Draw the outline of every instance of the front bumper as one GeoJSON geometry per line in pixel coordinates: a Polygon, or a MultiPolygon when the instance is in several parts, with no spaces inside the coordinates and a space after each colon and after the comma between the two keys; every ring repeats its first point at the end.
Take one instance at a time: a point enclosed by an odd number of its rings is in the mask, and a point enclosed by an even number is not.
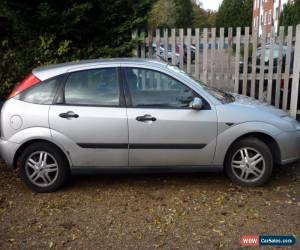
{"type": "Polygon", "coordinates": [[[300,159],[300,131],[298,130],[296,131],[288,132],[284,132],[278,135],[277,137],[277,141],[279,145],[281,154],[281,164],[283,165],[288,164],[299,161],[300,159]]]}
{"type": "Polygon", "coordinates": [[[6,162],[8,166],[13,167],[14,155],[15,157],[16,152],[20,145],[16,143],[11,142],[1,139],[0,140],[0,155],[2,159],[6,162]]]}

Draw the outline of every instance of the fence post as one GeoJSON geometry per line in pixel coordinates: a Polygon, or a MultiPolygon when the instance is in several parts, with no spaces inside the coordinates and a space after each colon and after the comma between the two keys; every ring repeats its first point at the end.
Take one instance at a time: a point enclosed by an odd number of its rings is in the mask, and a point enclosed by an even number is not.
{"type": "Polygon", "coordinates": [[[237,93],[239,92],[239,69],[240,55],[240,51],[241,33],[241,28],[239,27],[237,28],[236,41],[236,47],[235,64],[235,80],[234,92],[237,93]]]}
{"type": "Polygon", "coordinates": [[[207,59],[208,55],[208,29],[206,28],[204,28],[204,32],[203,37],[204,41],[203,42],[203,69],[204,77],[203,79],[206,84],[207,84],[208,80],[208,57],[207,59]]]}
{"type": "Polygon", "coordinates": [[[196,79],[200,79],[200,64],[199,66],[200,62],[200,30],[201,29],[197,28],[195,30],[196,43],[195,44],[196,48],[195,53],[195,73],[196,79]]]}
{"type": "Polygon", "coordinates": [[[283,107],[282,105],[283,110],[287,110],[288,91],[290,75],[291,56],[292,44],[293,32],[293,28],[294,27],[290,26],[288,28],[287,47],[285,64],[284,83],[283,102],[283,107]]]}
{"type": "Polygon", "coordinates": [[[215,82],[215,69],[216,63],[215,63],[216,61],[215,56],[216,34],[216,28],[212,28],[211,31],[211,49],[210,47],[211,52],[210,56],[211,62],[210,64],[211,68],[211,80],[210,85],[213,85],[215,82]]]}
{"type": "Polygon", "coordinates": [[[168,29],[166,29],[168,28],[164,29],[164,55],[163,57],[165,62],[168,62],[168,43],[169,45],[168,36],[168,29]]]}
{"type": "Polygon", "coordinates": [[[160,49],[160,42],[161,44],[160,37],[160,29],[156,29],[156,59],[160,61],[161,60],[160,49]]]}
{"type": "Polygon", "coordinates": [[[249,45],[249,27],[245,27],[245,33],[244,50],[244,59],[243,76],[242,93],[243,95],[247,95],[248,77],[248,63],[249,45]]]}
{"type": "Polygon", "coordinates": [[[187,45],[186,43],[187,49],[187,73],[190,74],[191,74],[191,35],[192,31],[191,28],[188,28],[187,31],[187,45]]]}
{"type": "Polygon", "coordinates": [[[275,98],[275,105],[278,109],[280,105],[280,88],[282,76],[281,77],[282,71],[282,57],[283,51],[284,33],[284,26],[281,26],[279,29],[279,43],[278,54],[277,71],[276,87],[275,98]]]}
{"type": "MultiPolygon", "coordinates": [[[[218,51],[218,60],[221,56],[223,59],[224,55],[224,29],[222,26],[219,30],[219,34],[218,51]]],[[[218,79],[217,84],[218,88],[224,89],[224,80],[225,70],[224,63],[218,63],[219,67],[219,81],[218,79]]]]}
{"type": "MultiPolygon", "coordinates": [[[[156,59],[159,61],[161,61],[161,50],[160,52],[161,42],[160,29],[156,29],[156,39],[155,37],[156,43],[156,59]]],[[[159,89],[161,89],[161,74],[155,74],[157,82],[157,86],[155,86],[159,89]]]]}
{"type": "Polygon", "coordinates": [[[258,33],[259,32],[254,29],[253,28],[252,35],[252,68],[251,73],[252,71],[251,80],[251,85],[250,96],[254,98],[255,96],[256,78],[256,57],[257,49],[258,33]]]}
{"type": "Polygon", "coordinates": [[[271,47],[269,57],[269,61],[268,76],[267,93],[267,101],[270,105],[271,104],[272,98],[273,79],[273,72],[274,52],[275,40],[274,27],[272,27],[271,35],[270,40],[270,45],[271,47]]]}
{"type": "Polygon", "coordinates": [[[232,75],[231,60],[231,56],[233,35],[233,31],[232,27],[229,27],[228,30],[228,36],[227,34],[228,44],[226,56],[228,58],[226,59],[227,63],[227,73],[226,82],[228,83],[227,86],[227,90],[233,91],[232,75]]]}
{"type": "Polygon", "coordinates": [[[172,64],[175,65],[176,65],[176,30],[174,27],[171,31],[171,36],[172,52],[172,64]]]}
{"type": "Polygon", "coordinates": [[[260,60],[259,83],[259,92],[258,99],[261,101],[263,101],[264,83],[265,59],[265,51],[266,39],[267,31],[266,33],[266,28],[264,25],[261,39],[261,51],[260,60]]]}
{"type": "Polygon", "coordinates": [[[180,39],[180,68],[183,69],[184,67],[184,29],[181,28],[179,31],[180,39]]]}
{"type": "Polygon", "coordinates": [[[290,113],[295,119],[297,115],[298,91],[299,87],[300,62],[300,25],[299,23],[296,27],[296,36],[295,51],[294,56],[293,75],[292,87],[291,98],[291,106],[290,113]]]}

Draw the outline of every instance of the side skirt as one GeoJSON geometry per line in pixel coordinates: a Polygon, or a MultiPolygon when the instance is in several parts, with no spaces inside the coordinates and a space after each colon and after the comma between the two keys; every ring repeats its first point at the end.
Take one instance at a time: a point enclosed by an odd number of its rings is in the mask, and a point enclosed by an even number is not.
{"type": "Polygon", "coordinates": [[[149,174],[158,173],[200,173],[207,172],[218,173],[223,171],[223,165],[210,165],[208,166],[169,166],[171,167],[165,166],[156,166],[126,167],[71,167],[71,174],[75,175],[88,174],[86,175],[97,174],[144,174],[151,173],[149,174]]]}

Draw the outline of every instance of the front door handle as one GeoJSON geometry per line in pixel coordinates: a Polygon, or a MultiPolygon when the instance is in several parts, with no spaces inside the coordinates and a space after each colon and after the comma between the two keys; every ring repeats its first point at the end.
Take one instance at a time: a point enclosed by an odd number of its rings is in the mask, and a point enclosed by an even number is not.
{"type": "Polygon", "coordinates": [[[146,115],[136,117],[136,120],[140,122],[151,121],[156,121],[157,119],[156,118],[151,116],[152,115],[144,114],[146,115]]]}
{"type": "Polygon", "coordinates": [[[79,116],[80,115],[76,114],[72,111],[67,111],[69,112],[59,114],[60,117],[63,118],[67,119],[72,118],[78,118],[79,116]]]}

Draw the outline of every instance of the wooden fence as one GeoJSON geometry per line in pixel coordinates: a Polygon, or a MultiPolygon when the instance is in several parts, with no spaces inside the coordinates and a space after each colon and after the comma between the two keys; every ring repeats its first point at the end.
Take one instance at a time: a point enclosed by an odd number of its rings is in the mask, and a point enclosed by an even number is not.
{"type": "Polygon", "coordinates": [[[279,28],[278,35],[273,31],[270,35],[264,30],[260,36],[255,32],[250,33],[250,27],[232,29],[230,28],[226,29],[222,28],[218,29],[214,28],[208,29],[168,29],[144,32],[138,31],[133,33],[133,38],[138,38],[140,42],[138,48],[135,50],[136,56],[144,58],[154,58],[168,62],[179,67],[203,82],[215,87],[228,90],[253,97],[271,104],[288,112],[295,118],[300,115],[299,86],[300,62],[300,23],[297,27],[279,28]]]}

